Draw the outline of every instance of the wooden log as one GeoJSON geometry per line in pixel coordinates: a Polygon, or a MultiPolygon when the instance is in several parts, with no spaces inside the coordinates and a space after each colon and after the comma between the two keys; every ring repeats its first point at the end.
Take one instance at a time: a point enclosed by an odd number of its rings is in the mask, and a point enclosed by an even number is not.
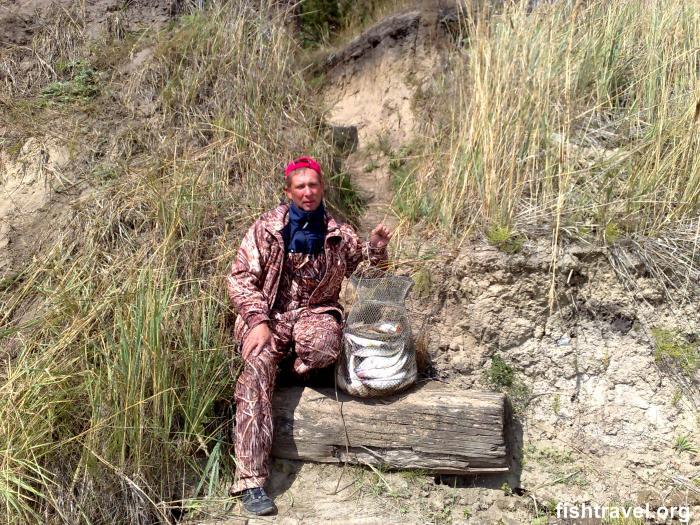
{"type": "Polygon", "coordinates": [[[424,469],[432,473],[459,474],[505,472],[509,468],[504,434],[505,418],[505,396],[499,393],[463,391],[438,382],[431,382],[394,396],[377,399],[358,399],[345,394],[332,388],[320,389],[297,387],[279,389],[275,394],[273,405],[275,436],[272,453],[274,457],[332,463],[353,463],[379,465],[394,469],[424,469]]]}

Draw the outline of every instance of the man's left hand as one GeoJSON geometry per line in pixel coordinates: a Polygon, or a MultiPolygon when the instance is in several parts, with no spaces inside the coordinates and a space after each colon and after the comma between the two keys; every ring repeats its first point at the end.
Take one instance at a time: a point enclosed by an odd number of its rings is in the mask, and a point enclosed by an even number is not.
{"type": "Polygon", "coordinates": [[[380,249],[385,248],[388,244],[390,239],[393,233],[383,224],[378,224],[372,231],[370,235],[370,244],[373,248],[380,249]]]}

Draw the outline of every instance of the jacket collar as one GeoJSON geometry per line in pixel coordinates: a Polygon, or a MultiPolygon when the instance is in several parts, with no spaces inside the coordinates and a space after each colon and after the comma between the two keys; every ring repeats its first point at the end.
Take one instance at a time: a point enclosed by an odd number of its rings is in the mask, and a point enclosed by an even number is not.
{"type": "MultiPolygon", "coordinates": [[[[289,220],[289,203],[282,203],[272,211],[271,215],[266,222],[265,227],[270,233],[282,235],[282,230],[289,220]]],[[[333,216],[326,210],[325,214],[327,227],[326,237],[340,235],[339,230],[339,225],[333,216]]]]}

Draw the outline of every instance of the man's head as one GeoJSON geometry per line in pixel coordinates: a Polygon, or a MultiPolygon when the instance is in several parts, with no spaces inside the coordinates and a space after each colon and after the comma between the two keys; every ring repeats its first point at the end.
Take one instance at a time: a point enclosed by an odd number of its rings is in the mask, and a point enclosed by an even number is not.
{"type": "Polygon", "coordinates": [[[324,193],[323,179],[320,167],[316,161],[310,157],[299,157],[286,166],[285,173],[285,192],[287,197],[296,204],[298,208],[306,212],[315,211],[320,205],[323,199],[324,193]]]}

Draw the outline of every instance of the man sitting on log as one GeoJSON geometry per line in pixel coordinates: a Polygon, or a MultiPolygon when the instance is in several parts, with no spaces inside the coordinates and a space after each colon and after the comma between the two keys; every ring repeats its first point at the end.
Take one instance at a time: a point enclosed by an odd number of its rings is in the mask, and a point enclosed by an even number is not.
{"type": "Polygon", "coordinates": [[[269,474],[269,458],[273,436],[271,401],[279,362],[293,348],[293,371],[303,378],[311,371],[333,365],[341,351],[343,312],[338,300],[343,278],[351,275],[361,261],[366,258],[375,266],[386,263],[390,230],[380,223],[372,230],[369,241],[363,245],[350,225],[338,223],[323,207],[324,186],[321,168],[311,157],[299,157],[285,168],[285,192],[289,201],[262,215],[250,228],[243,239],[227,281],[229,295],[238,313],[234,328],[235,339],[239,340],[244,367],[235,387],[236,416],[235,449],[237,460],[237,480],[231,493],[241,493],[245,510],[257,515],[273,514],[276,507],[263,488],[269,474]]]}

